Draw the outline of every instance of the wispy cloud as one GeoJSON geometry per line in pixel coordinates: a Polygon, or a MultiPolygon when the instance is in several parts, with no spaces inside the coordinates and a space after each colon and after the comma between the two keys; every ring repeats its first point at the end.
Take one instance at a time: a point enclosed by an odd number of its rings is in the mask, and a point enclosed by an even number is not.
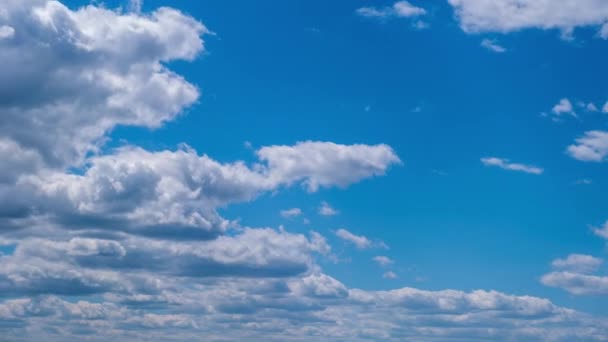
{"type": "Polygon", "coordinates": [[[490,39],[483,39],[481,43],[481,46],[491,51],[498,53],[503,53],[507,51],[508,50],[504,47],[498,44],[496,40],[490,39]]]}
{"type": "Polygon", "coordinates": [[[390,6],[380,8],[376,7],[363,7],[356,10],[357,14],[364,17],[379,18],[386,18],[395,17],[408,18],[421,16],[426,14],[426,10],[420,7],[414,6],[410,2],[406,1],[399,1],[390,6]]]}
{"type": "Polygon", "coordinates": [[[302,214],[302,210],[299,208],[292,208],[290,209],[283,210],[279,213],[285,218],[291,218],[299,216],[302,214]]]}
{"type": "Polygon", "coordinates": [[[541,168],[534,166],[510,162],[508,159],[499,158],[495,157],[489,157],[487,158],[482,158],[481,161],[485,166],[492,166],[501,168],[507,170],[522,172],[531,174],[540,175],[545,171],[541,168]]]}

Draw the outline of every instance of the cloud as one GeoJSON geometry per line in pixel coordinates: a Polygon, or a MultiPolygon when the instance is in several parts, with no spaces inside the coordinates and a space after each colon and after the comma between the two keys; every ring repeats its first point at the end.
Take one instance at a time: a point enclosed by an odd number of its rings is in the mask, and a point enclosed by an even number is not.
{"type": "Polygon", "coordinates": [[[563,36],[569,36],[576,27],[591,27],[600,28],[600,35],[604,38],[608,37],[605,25],[608,21],[608,4],[602,1],[590,0],[541,1],[533,0],[448,0],[449,4],[453,7],[462,29],[468,33],[497,32],[506,33],[528,29],[540,29],[544,30],[555,29],[560,30],[563,36]]]}
{"type": "MultiPolygon", "coordinates": [[[[407,288],[390,291],[368,291],[352,288],[322,272],[322,262],[333,259],[332,248],[318,232],[298,233],[264,227],[251,227],[220,215],[219,210],[289,186],[302,185],[310,192],[332,187],[345,187],[385,173],[401,160],[390,146],[305,141],[291,145],[266,146],[256,151],[257,161],[220,162],[183,144],[179,149],[150,151],[129,144],[113,150],[104,145],[110,131],[120,126],[161,127],[198,101],[200,89],[168,68],[174,60],[192,60],[205,51],[203,37],[212,33],[200,22],[167,6],[144,14],[138,6],[128,12],[92,5],[73,10],[54,0],[8,0],[0,12],[2,24],[14,28],[10,36],[0,40],[0,79],[11,79],[0,86],[0,204],[1,244],[15,246],[0,256],[0,327],[4,339],[19,341],[144,341],[151,337],[164,341],[186,341],[204,335],[208,341],[304,341],[502,340],[600,340],[608,334],[606,324],[581,313],[556,306],[544,298],[513,296],[493,291],[429,291],[407,288]]],[[[381,247],[385,244],[344,231],[340,233],[356,246],[381,247]]]]}
{"type": "Polygon", "coordinates": [[[557,259],[552,262],[552,266],[557,269],[565,270],[574,272],[583,273],[590,273],[596,271],[600,267],[604,260],[594,257],[587,255],[575,254],[571,254],[565,259],[557,259]]]}
{"type": "Polygon", "coordinates": [[[483,39],[481,43],[481,46],[491,51],[498,53],[503,53],[507,51],[506,48],[505,48],[497,43],[496,40],[488,39],[483,39]]]}
{"type": "Polygon", "coordinates": [[[608,240],[608,221],[601,227],[597,228],[593,228],[593,231],[596,235],[608,240]]]}
{"type": "Polygon", "coordinates": [[[381,266],[386,266],[391,265],[395,262],[393,260],[388,257],[384,256],[377,256],[372,259],[381,266]]]}
{"type": "Polygon", "coordinates": [[[543,169],[538,167],[516,163],[512,163],[507,159],[492,157],[488,158],[482,158],[481,161],[485,166],[495,166],[507,170],[522,172],[531,174],[540,175],[545,171],[543,169]]]}
{"type": "Polygon", "coordinates": [[[566,153],[573,158],[581,161],[590,162],[602,162],[608,154],[608,132],[595,130],[597,131],[591,131],[585,132],[584,136],[576,139],[576,143],[567,147],[566,153]]]}
{"type": "Polygon", "coordinates": [[[290,218],[295,217],[302,215],[302,210],[299,208],[292,208],[290,209],[282,210],[280,213],[282,217],[286,218],[290,218]]]}
{"type": "Polygon", "coordinates": [[[606,277],[569,272],[553,272],[543,275],[541,282],[547,286],[561,288],[575,295],[608,295],[608,277],[606,277]]]}
{"type": "Polygon", "coordinates": [[[402,162],[390,146],[382,144],[378,145],[342,145],[329,142],[319,142],[308,141],[300,142],[293,146],[271,146],[263,147],[256,152],[259,159],[268,165],[268,177],[271,181],[289,184],[303,180],[309,192],[314,192],[323,187],[335,186],[344,187],[370,177],[383,175],[390,166],[402,162]]]}
{"type": "Polygon", "coordinates": [[[356,10],[357,14],[364,17],[377,18],[388,18],[392,17],[405,18],[409,18],[421,16],[426,14],[426,10],[422,8],[414,6],[410,2],[406,1],[397,1],[392,6],[388,7],[379,8],[375,7],[363,7],[356,10]]]}
{"type": "Polygon", "coordinates": [[[7,25],[4,25],[0,26],[0,40],[5,39],[9,39],[14,37],[14,35],[15,31],[13,27],[7,25]]]}
{"type": "Polygon", "coordinates": [[[574,295],[608,295],[608,277],[590,274],[598,270],[603,263],[602,259],[587,255],[575,254],[571,254],[565,259],[557,259],[553,261],[551,265],[557,270],[546,274],[541,277],[541,283],[546,286],[560,288],[574,295]]]}
{"type": "Polygon", "coordinates": [[[383,278],[388,279],[396,279],[398,278],[397,274],[391,271],[388,271],[383,274],[383,278]]]}
{"type": "Polygon", "coordinates": [[[557,116],[561,116],[565,114],[570,115],[574,117],[578,117],[574,111],[573,106],[569,99],[565,98],[563,98],[552,109],[552,113],[556,115],[557,116]]]}
{"type": "Polygon", "coordinates": [[[13,38],[0,40],[0,79],[12,79],[0,87],[0,110],[4,114],[0,125],[0,137],[26,151],[37,154],[47,167],[64,168],[79,164],[87,154],[98,152],[108,132],[119,125],[155,128],[174,118],[198,100],[200,90],[165,66],[166,62],[177,60],[191,60],[204,51],[204,43],[201,37],[209,32],[201,23],[179,11],[164,7],[146,15],[127,14],[97,6],[86,6],[74,11],[57,1],[24,0],[8,2],[2,9],[5,14],[4,25],[13,29],[3,29],[5,37],[11,30],[13,38]]]}
{"type": "Polygon", "coordinates": [[[364,236],[356,235],[352,233],[345,229],[339,229],[335,232],[336,236],[345,241],[353,244],[359,249],[368,249],[374,247],[384,248],[387,249],[388,247],[381,241],[376,242],[371,240],[364,236]]]}
{"type": "Polygon", "coordinates": [[[320,215],[325,216],[335,216],[335,215],[339,214],[339,212],[328,204],[327,202],[323,201],[320,206],[318,212],[320,215]]]}

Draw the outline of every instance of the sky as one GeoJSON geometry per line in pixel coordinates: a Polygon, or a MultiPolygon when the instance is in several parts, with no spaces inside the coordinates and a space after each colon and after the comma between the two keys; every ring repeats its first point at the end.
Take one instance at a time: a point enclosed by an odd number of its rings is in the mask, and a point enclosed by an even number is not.
{"type": "Polygon", "coordinates": [[[290,1],[80,0],[4,0],[0,13],[0,332],[5,341],[302,341],[608,341],[608,211],[608,74],[603,56],[608,54],[608,3],[600,0],[537,1],[533,0],[290,1]]]}

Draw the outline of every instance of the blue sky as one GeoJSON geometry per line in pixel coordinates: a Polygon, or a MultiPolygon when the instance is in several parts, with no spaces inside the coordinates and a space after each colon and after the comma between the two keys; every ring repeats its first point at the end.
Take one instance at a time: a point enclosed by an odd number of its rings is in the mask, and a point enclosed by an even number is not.
{"type": "Polygon", "coordinates": [[[205,335],[210,341],[267,340],[288,341],[515,340],[603,340],[608,332],[608,270],[604,264],[608,234],[607,212],[608,94],[603,56],[608,52],[608,5],[593,0],[545,2],[504,0],[388,1],[104,1],[10,1],[0,16],[0,80],[0,155],[7,165],[0,173],[0,266],[0,329],[16,341],[40,338],[59,342],[79,336],[140,341],[150,328],[167,340],[185,341],[205,335]]]}

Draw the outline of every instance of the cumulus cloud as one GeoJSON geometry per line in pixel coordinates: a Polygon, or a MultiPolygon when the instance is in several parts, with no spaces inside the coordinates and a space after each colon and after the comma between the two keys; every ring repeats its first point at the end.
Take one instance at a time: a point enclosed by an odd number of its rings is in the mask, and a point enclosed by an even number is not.
{"type": "Polygon", "coordinates": [[[481,161],[485,166],[492,166],[501,168],[507,170],[522,172],[531,174],[540,175],[545,171],[543,169],[535,166],[527,165],[516,163],[511,162],[507,159],[492,157],[487,158],[482,158],[481,161]]]}
{"type": "MultiPolygon", "coordinates": [[[[145,341],[153,334],[158,341],[187,341],[204,335],[209,341],[318,341],[383,341],[464,339],[551,340],[598,340],[608,333],[606,325],[578,312],[561,308],[544,299],[485,291],[429,291],[407,288],[390,291],[367,291],[351,288],[322,271],[320,259],[332,259],[332,248],[319,232],[295,233],[282,229],[256,228],[222,217],[218,211],[235,203],[251,201],[264,192],[274,192],[288,186],[303,185],[310,193],[331,187],[344,187],[383,174],[400,160],[390,145],[352,145],[307,141],[292,145],[266,146],[256,151],[257,161],[220,162],[185,145],[176,150],[149,151],[132,145],[110,150],[103,147],[110,131],[119,126],[161,127],[199,100],[199,88],[169,69],[169,61],[191,60],[205,51],[203,37],[210,32],[202,23],[172,8],[162,8],[142,14],[140,1],[132,1],[128,12],[92,5],[72,10],[56,0],[7,0],[0,11],[0,79],[12,81],[0,84],[0,204],[1,243],[12,247],[0,256],[0,330],[8,341],[145,341]]],[[[359,248],[384,247],[382,243],[340,229],[337,234],[359,248]]],[[[423,15],[403,2],[391,7],[398,16],[423,15]]]]}
{"type": "Polygon", "coordinates": [[[296,182],[303,181],[308,191],[314,192],[323,187],[336,186],[345,187],[366,178],[383,175],[390,166],[402,162],[390,146],[382,144],[378,145],[342,145],[329,142],[319,142],[307,141],[298,143],[293,146],[271,146],[263,147],[256,152],[259,159],[263,162],[267,163],[268,169],[267,175],[271,182],[290,184],[296,182]]]}
{"type": "Polygon", "coordinates": [[[588,26],[598,28],[602,37],[607,38],[606,24],[608,20],[608,4],[602,1],[589,0],[540,1],[534,0],[447,0],[453,8],[462,28],[466,33],[497,32],[505,33],[534,28],[543,30],[556,29],[561,31],[563,36],[569,36],[575,28],[588,26]]]}
{"type": "Polygon", "coordinates": [[[565,272],[553,272],[543,275],[541,282],[547,286],[561,288],[575,295],[608,295],[608,277],[602,276],[583,274],[564,271],[565,272]]]}
{"type": "Polygon", "coordinates": [[[587,255],[575,254],[570,254],[567,258],[563,259],[557,259],[552,262],[552,266],[557,269],[567,270],[569,271],[583,273],[590,273],[596,271],[600,267],[603,262],[602,259],[587,255]]]}
{"type": "Polygon", "coordinates": [[[364,7],[357,9],[356,13],[361,16],[365,17],[378,18],[388,18],[393,17],[408,18],[421,16],[426,14],[426,10],[420,7],[414,6],[410,2],[406,1],[398,1],[391,6],[379,8],[375,7],[364,7]]]}
{"type": "Polygon", "coordinates": [[[575,144],[569,145],[566,151],[572,158],[582,161],[589,162],[602,162],[608,154],[608,132],[595,130],[596,131],[591,131],[585,132],[584,136],[576,139],[575,144]]]}
{"type": "Polygon", "coordinates": [[[326,201],[322,201],[320,206],[318,210],[318,213],[323,216],[333,216],[339,214],[339,212],[335,209],[328,203],[326,201]]]}
{"type": "Polygon", "coordinates": [[[563,289],[572,294],[577,295],[604,295],[608,294],[608,277],[599,275],[589,274],[597,271],[603,263],[603,259],[597,258],[592,256],[579,254],[572,254],[564,259],[556,259],[551,264],[555,271],[546,274],[541,277],[541,281],[544,285],[563,289]]]}
{"type": "Polygon", "coordinates": [[[575,117],[577,117],[576,113],[574,111],[573,106],[569,99],[565,98],[563,98],[552,109],[552,113],[557,116],[568,115],[575,117]]]}
{"type": "MultiPolygon", "coordinates": [[[[131,125],[155,128],[172,119],[198,99],[200,90],[164,66],[166,62],[177,60],[191,60],[205,50],[201,36],[210,32],[200,22],[174,9],[161,8],[147,15],[130,14],[95,6],[87,6],[74,11],[57,1],[26,0],[8,2],[3,7],[5,28],[3,36],[13,35],[12,39],[0,39],[0,79],[13,81],[0,86],[0,136],[6,141],[39,156],[46,166],[63,168],[80,163],[87,154],[96,152],[104,141],[105,134],[118,125],[131,125]]],[[[6,165],[7,169],[19,166],[6,165]]]]}

